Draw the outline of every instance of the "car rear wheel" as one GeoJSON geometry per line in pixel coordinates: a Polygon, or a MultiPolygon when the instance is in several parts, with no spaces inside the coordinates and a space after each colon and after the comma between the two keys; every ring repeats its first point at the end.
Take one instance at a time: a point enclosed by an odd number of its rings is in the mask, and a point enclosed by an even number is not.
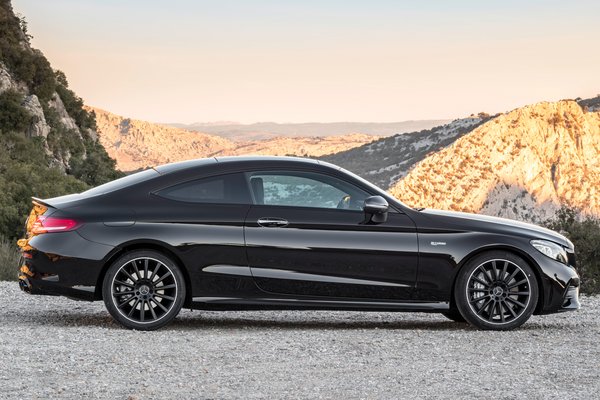
{"type": "Polygon", "coordinates": [[[125,254],[118,259],[109,267],[103,282],[103,298],[107,309],[114,319],[129,329],[146,330],[153,330],[165,326],[175,318],[181,309],[185,298],[185,281],[179,268],[170,258],[159,252],[147,250],[137,250],[125,254]]]}
{"type": "Polygon", "coordinates": [[[501,251],[494,251],[481,254],[470,261],[461,269],[454,291],[457,308],[466,321],[480,329],[493,330],[509,330],[520,326],[528,320],[536,307],[539,291],[536,277],[530,266],[520,257],[512,253],[501,251]]]}

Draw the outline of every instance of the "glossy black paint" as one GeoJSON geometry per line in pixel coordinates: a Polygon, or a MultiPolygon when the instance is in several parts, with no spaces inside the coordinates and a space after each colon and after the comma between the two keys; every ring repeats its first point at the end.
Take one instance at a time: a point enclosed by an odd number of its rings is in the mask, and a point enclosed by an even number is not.
{"type": "Polygon", "coordinates": [[[451,307],[453,283],[462,265],[476,254],[489,249],[506,249],[526,259],[537,273],[541,294],[536,313],[546,313],[578,308],[577,289],[579,279],[575,270],[572,244],[559,234],[533,225],[471,214],[411,209],[380,189],[338,167],[315,160],[280,157],[233,157],[190,161],[158,167],[143,179],[106,194],[94,188],[94,192],[43,200],[50,208],[45,214],[77,219],[83,223],[75,232],[41,234],[30,239],[32,258],[26,261],[35,274],[29,281],[32,293],[61,295],[88,300],[101,300],[101,283],[107,267],[123,253],[133,249],[156,249],[173,258],[183,270],[188,286],[187,307],[207,309],[315,308],[381,310],[444,311],[451,307]],[[159,195],[161,189],[203,177],[268,170],[306,171],[330,176],[346,182],[373,196],[381,197],[372,203],[380,208],[387,201],[389,210],[374,219],[374,214],[355,210],[245,204],[201,204],[170,200],[159,195]],[[549,240],[564,246],[569,253],[572,268],[544,256],[530,245],[532,238],[549,240]]]}

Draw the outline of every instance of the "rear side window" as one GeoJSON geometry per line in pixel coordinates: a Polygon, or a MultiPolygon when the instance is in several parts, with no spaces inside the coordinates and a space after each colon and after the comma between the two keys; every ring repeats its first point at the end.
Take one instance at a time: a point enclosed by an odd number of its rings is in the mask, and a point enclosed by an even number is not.
{"type": "Polygon", "coordinates": [[[159,176],[159,172],[151,168],[146,170],[129,175],[109,182],[99,186],[95,187],[84,192],[81,194],[92,196],[109,193],[133,185],[146,181],[159,176]]]}
{"type": "Polygon", "coordinates": [[[159,191],[156,195],[169,199],[178,201],[198,203],[237,204],[251,204],[250,196],[244,176],[241,174],[227,174],[218,176],[211,177],[185,182],[159,191]]]}

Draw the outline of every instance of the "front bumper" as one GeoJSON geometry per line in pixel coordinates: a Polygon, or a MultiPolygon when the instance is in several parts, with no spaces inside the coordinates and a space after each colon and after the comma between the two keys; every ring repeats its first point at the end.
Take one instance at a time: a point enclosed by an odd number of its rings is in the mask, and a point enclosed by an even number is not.
{"type": "Polygon", "coordinates": [[[564,297],[564,301],[559,311],[571,311],[578,310],[581,306],[579,299],[579,286],[575,287],[576,286],[569,286],[566,291],[566,293],[564,297]]]}
{"type": "Polygon", "coordinates": [[[548,279],[549,282],[546,286],[544,307],[535,314],[548,314],[552,313],[578,310],[581,306],[579,299],[580,279],[574,269],[569,268],[571,276],[568,280],[564,281],[553,279],[552,280],[548,279]]]}
{"type": "Polygon", "coordinates": [[[574,267],[575,263],[573,256],[570,260],[571,265],[567,265],[552,259],[536,251],[530,254],[539,267],[540,276],[541,280],[540,285],[540,301],[534,314],[549,314],[559,312],[576,310],[580,308],[579,296],[580,278],[574,267]]]}

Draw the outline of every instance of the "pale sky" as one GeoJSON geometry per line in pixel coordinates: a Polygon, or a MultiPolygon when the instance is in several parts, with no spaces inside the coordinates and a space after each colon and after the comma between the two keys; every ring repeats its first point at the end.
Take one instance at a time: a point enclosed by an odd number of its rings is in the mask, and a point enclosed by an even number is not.
{"type": "Polygon", "coordinates": [[[600,92],[600,52],[597,45],[600,34],[600,1],[555,0],[525,1],[462,1],[440,0],[383,1],[281,0],[264,1],[130,0],[13,0],[14,10],[26,16],[34,47],[41,49],[55,68],[65,71],[71,86],[87,103],[129,117],[158,122],[194,122],[227,121],[323,122],[344,121],[379,122],[460,117],[481,111],[496,113],[537,101],[594,96],[600,92]]]}

